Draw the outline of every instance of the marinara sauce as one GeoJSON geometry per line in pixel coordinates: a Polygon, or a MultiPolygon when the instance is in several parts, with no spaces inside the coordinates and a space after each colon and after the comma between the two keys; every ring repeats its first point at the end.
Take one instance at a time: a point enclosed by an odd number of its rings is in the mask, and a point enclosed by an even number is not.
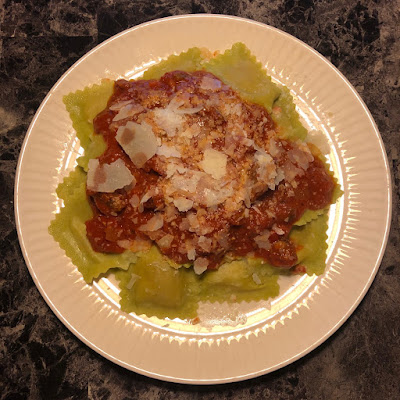
{"type": "MultiPolygon", "coordinates": [[[[293,225],[307,209],[318,210],[331,204],[335,183],[322,162],[315,154],[304,173],[298,175],[294,183],[283,180],[272,190],[267,188],[256,193],[251,200],[251,206],[242,204],[234,213],[228,213],[222,204],[208,208],[204,207],[180,212],[171,208],[159,188],[166,175],[159,163],[158,155],[149,159],[142,168],[137,169],[115,138],[118,126],[112,122],[117,112],[112,109],[112,104],[131,101],[147,110],[166,106],[177,92],[187,92],[189,96],[207,99],[207,95],[195,85],[199,79],[209,74],[202,72],[191,74],[176,71],[165,75],[159,80],[129,82],[122,80],[115,83],[114,91],[107,108],[94,119],[94,132],[103,136],[107,146],[104,154],[99,157],[99,162],[109,164],[118,159],[122,159],[136,180],[135,186],[122,188],[110,193],[87,191],[94,215],[86,224],[88,238],[95,251],[109,253],[121,253],[134,242],[137,249],[155,242],[163,253],[178,263],[191,262],[190,253],[184,249],[187,243],[192,243],[197,257],[208,259],[208,269],[217,268],[227,253],[237,256],[252,256],[261,257],[276,267],[289,268],[297,264],[296,247],[289,237],[293,225]],[[150,232],[141,230],[156,213],[163,215],[162,228],[150,232]],[[188,225],[189,214],[195,215],[199,226],[206,226],[204,233],[200,235],[188,225]],[[257,239],[268,231],[266,243],[261,246],[257,239]],[[167,246],[160,245],[167,242],[167,246]]],[[[268,112],[260,106],[242,102],[247,111],[246,123],[263,127],[254,133],[252,139],[262,140],[275,126],[268,112]]],[[[210,126],[210,130],[224,132],[226,121],[217,108],[206,108],[200,112],[202,117],[197,124],[210,126]]],[[[217,150],[223,148],[226,140],[223,135],[214,140],[212,146],[217,150]]],[[[277,139],[280,147],[288,152],[292,147],[290,141],[277,139]]],[[[220,96],[238,96],[229,88],[223,85],[220,96]]],[[[287,160],[285,154],[275,161],[277,166],[283,166],[287,160]]],[[[130,116],[130,121],[137,122],[144,111],[130,116]]],[[[243,160],[256,151],[252,149],[243,152],[243,160]]],[[[242,158],[236,157],[235,164],[240,163],[242,158]]]]}

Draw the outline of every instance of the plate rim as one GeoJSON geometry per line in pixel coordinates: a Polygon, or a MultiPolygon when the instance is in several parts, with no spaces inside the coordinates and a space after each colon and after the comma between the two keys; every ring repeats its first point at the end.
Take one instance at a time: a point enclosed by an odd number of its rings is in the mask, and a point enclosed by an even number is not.
{"type": "Polygon", "coordinates": [[[259,22],[245,18],[220,14],[186,14],[169,17],[161,18],[145,22],[122,31],[99,44],[76,61],[72,66],[67,69],[52,87],[43,100],[35,114],[27,130],[18,159],[14,187],[14,211],[19,242],[26,265],[39,292],[50,308],[60,321],[79,339],[86,345],[107,359],[125,368],[149,377],[171,382],[189,384],[220,384],[239,381],[254,378],[279,369],[290,364],[308,354],[324,342],[337,331],[352,314],[365,296],[377,274],[388,242],[392,213],[392,179],[385,147],[377,125],[364,101],[346,77],[328,60],[310,46],[299,39],[275,27],[259,22]],[[257,25],[263,28],[275,31],[295,41],[300,45],[306,48],[319,58],[340,77],[347,87],[356,97],[368,118],[379,144],[384,163],[387,180],[387,194],[388,204],[386,212],[385,231],[376,261],[368,280],[356,300],[349,309],[335,325],[309,347],[276,365],[257,371],[241,375],[232,376],[224,379],[189,379],[163,375],[142,369],[136,366],[122,361],[98,347],[70,324],[54,304],[43,288],[32,266],[24,241],[19,212],[19,191],[21,167],[29,139],[38,118],[56,89],[72,70],[98,50],[115,40],[133,31],[164,22],[180,19],[193,19],[223,19],[239,21],[252,25],[257,25]]]}

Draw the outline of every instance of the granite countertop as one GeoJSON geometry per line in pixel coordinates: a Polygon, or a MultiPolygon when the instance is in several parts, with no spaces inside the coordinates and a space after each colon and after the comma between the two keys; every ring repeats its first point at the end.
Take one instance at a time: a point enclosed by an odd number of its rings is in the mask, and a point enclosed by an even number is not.
{"type": "Polygon", "coordinates": [[[217,0],[150,0],[77,0],[73,1],[51,0],[2,0],[0,11],[0,197],[1,201],[0,214],[0,399],[31,399],[188,399],[395,399],[400,397],[400,320],[398,311],[400,302],[400,232],[399,195],[400,173],[399,155],[400,149],[400,1],[271,0],[230,0],[222,3],[217,0]],[[371,288],[360,305],[346,323],[322,345],[299,361],[268,375],[238,383],[207,387],[187,386],[157,381],[126,370],[101,357],[78,340],[55,316],[40,295],[27,270],[18,242],[13,211],[13,185],[18,156],[27,128],[42,100],[56,81],[76,60],[102,41],[127,28],[157,18],[186,13],[216,13],[237,15],[272,25],[301,39],[329,59],[353,84],[368,106],[379,128],[387,151],[393,184],[393,212],[391,233],[381,267],[371,288]]]}

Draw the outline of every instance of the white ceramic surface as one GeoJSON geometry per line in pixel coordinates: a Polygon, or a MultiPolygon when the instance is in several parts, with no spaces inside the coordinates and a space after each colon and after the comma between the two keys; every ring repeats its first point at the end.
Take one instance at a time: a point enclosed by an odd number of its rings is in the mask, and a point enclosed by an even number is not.
{"type": "Polygon", "coordinates": [[[35,116],[27,133],[20,157],[15,186],[15,209],[20,243],[29,270],[39,290],[51,308],[64,324],[87,345],[114,362],[142,374],[170,381],[201,384],[229,382],[257,376],[277,369],[305,355],[329,337],[347,319],[366,293],[378,269],[387,240],[391,210],[391,191],[387,160],[378,130],[366,106],[350,84],[327,60],[302,42],[279,30],[256,22],[228,16],[197,15],[167,18],[146,23],[121,33],[98,46],[72,66],[50,91],[35,116]],[[321,131],[330,148],[330,161],[345,193],[330,212],[329,246],[326,273],[320,277],[281,277],[281,295],[272,302],[249,303],[233,306],[205,304],[201,306],[201,324],[192,325],[184,321],[168,321],[122,313],[119,308],[117,291],[112,279],[102,279],[90,286],[85,283],[76,269],[47,231],[49,223],[61,205],[54,192],[58,184],[74,167],[80,148],[61,98],[66,94],[97,82],[102,78],[137,77],[151,65],[173,53],[179,53],[194,46],[223,51],[238,41],[244,42],[268,70],[273,79],[288,86],[295,98],[299,113],[308,129],[321,131]]]}

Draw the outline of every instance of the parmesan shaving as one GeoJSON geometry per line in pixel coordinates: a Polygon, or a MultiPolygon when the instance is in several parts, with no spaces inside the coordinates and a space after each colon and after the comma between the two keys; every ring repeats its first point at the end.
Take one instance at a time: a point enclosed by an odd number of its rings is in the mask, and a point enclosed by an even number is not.
{"type": "Polygon", "coordinates": [[[112,105],[111,105],[109,109],[113,111],[118,111],[128,104],[132,104],[132,100],[126,100],[128,101],[123,101],[116,103],[112,105]]]}
{"type": "Polygon", "coordinates": [[[199,246],[206,252],[210,252],[211,251],[212,243],[212,239],[204,236],[200,236],[198,242],[199,246]]]}
{"type": "Polygon", "coordinates": [[[118,240],[117,242],[118,246],[119,246],[125,249],[130,249],[131,245],[132,247],[132,242],[129,240],[118,240]]]}
{"type": "Polygon", "coordinates": [[[207,266],[209,265],[209,261],[207,259],[203,258],[200,257],[194,261],[193,267],[194,271],[197,275],[200,275],[207,270],[207,266]]]}
{"type": "Polygon", "coordinates": [[[258,165],[257,170],[258,177],[261,182],[268,184],[269,188],[273,190],[275,189],[275,178],[277,174],[275,164],[271,156],[264,151],[256,151],[255,158],[257,165],[258,165]]]}
{"type": "Polygon", "coordinates": [[[99,159],[90,159],[88,165],[87,184],[87,188],[93,191],[110,193],[129,185],[133,185],[137,182],[134,177],[126,166],[123,160],[119,159],[110,164],[99,164],[99,159]]]}
{"type": "Polygon", "coordinates": [[[145,203],[152,197],[154,193],[153,193],[154,191],[152,190],[150,190],[145,193],[140,201],[140,204],[144,204],[145,203]]]}
{"type": "Polygon", "coordinates": [[[187,114],[195,114],[202,110],[203,107],[201,106],[197,106],[199,107],[191,108],[181,108],[173,110],[178,114],[182,114],[180,115],[187,114]]]}
{"type": "Polygon", "coordinates": [[[144,122],[141,125],[130,121],[125,125],[120,127],[116,134],[116,139],[126,153],[130,158],[137,168],[141,168],[149,159],[155,155],[158,147],[157,140],[150,125],[144,122]]]}
{"type": "Polygon", "coordinates": [[[172,146],[168,146],[163,144],[159,147],[158,148],[156,154],[161,156],[165,156],[167,158],[175,157],[176,158],[181,158],[181,153],[173,147],[172,146]]]}
{"type": "Polygon", "coordinates": [[[143,111],[144,109],[142,106],[134,104],[127,104],[119,110],[118,114],[114,117],[112,121],[115,122],[131,117],[143,111]]]}
{"type": "Polygon", "coordinates": [[[195,260],[196,254],[196,250],[194,248],[190,248],[192,249],[188,250],[187,255],[189,260],[195,260]]]}
{"type": "Polygon", "coordinates": [[[271,244],[269,240],[270,232],[268,231],[264,231],[263,233],[259,235],[254,238],[255,242],[260,249],[269,250],[271,246],[271,244]]]}
{"type": "Polygon", "coordinates": [[[169,234],[164,235],[162,238],[157,241],[158,246],[161,248],[166,248],[166,249],[170,247],[173,240],[173,235],[169,234]]]}
{"type": "Polygon", "coordinates": [[[193,201],[185,198],[178,198],[173,200],[174,204],[180,212],[185,212],[192,208],[193,205],[193,201]]]}
{"type": "Polygon", "coordinates": [[[199,164],[203,171],[211,175],[215,179],[221,179],[226,173],[227,155],[223,153],[213,149],[205,149],[203,156],[203,160],[199,164]]]}
{"type": "Polygon", "coordinates": [[[185,120],[181,114],[175,112],[179,105],[184,103],[177,103],[173,99],[169,105],[165,108],[158,108],[153,111],[155,121],[160,128],[164,130],[169,137],[174,137],[178,131],[181,131],[185,120]]]}
{"type": "Polygon", "coordinates": [[[284,235],[285,233],[285,231],[280,228],[275,224],[274,224],[272,228],[278,235],[284,235]]]}
{"type": "Polygon", "coordinates": [[[131,207],[137,208],[139,206],[140,202],[140,201],[139,197],[135,194],[130,198],[129,203],[133,206],[131,207]]]}
{"type": "Polygon", "coordinates": [[[161,214],[156,214],[145,224],[140,226],[138,229],[145,232],[147,231],[152,232],[156,231],[162,228],[164,222],[162,217],[161,214]]]}

